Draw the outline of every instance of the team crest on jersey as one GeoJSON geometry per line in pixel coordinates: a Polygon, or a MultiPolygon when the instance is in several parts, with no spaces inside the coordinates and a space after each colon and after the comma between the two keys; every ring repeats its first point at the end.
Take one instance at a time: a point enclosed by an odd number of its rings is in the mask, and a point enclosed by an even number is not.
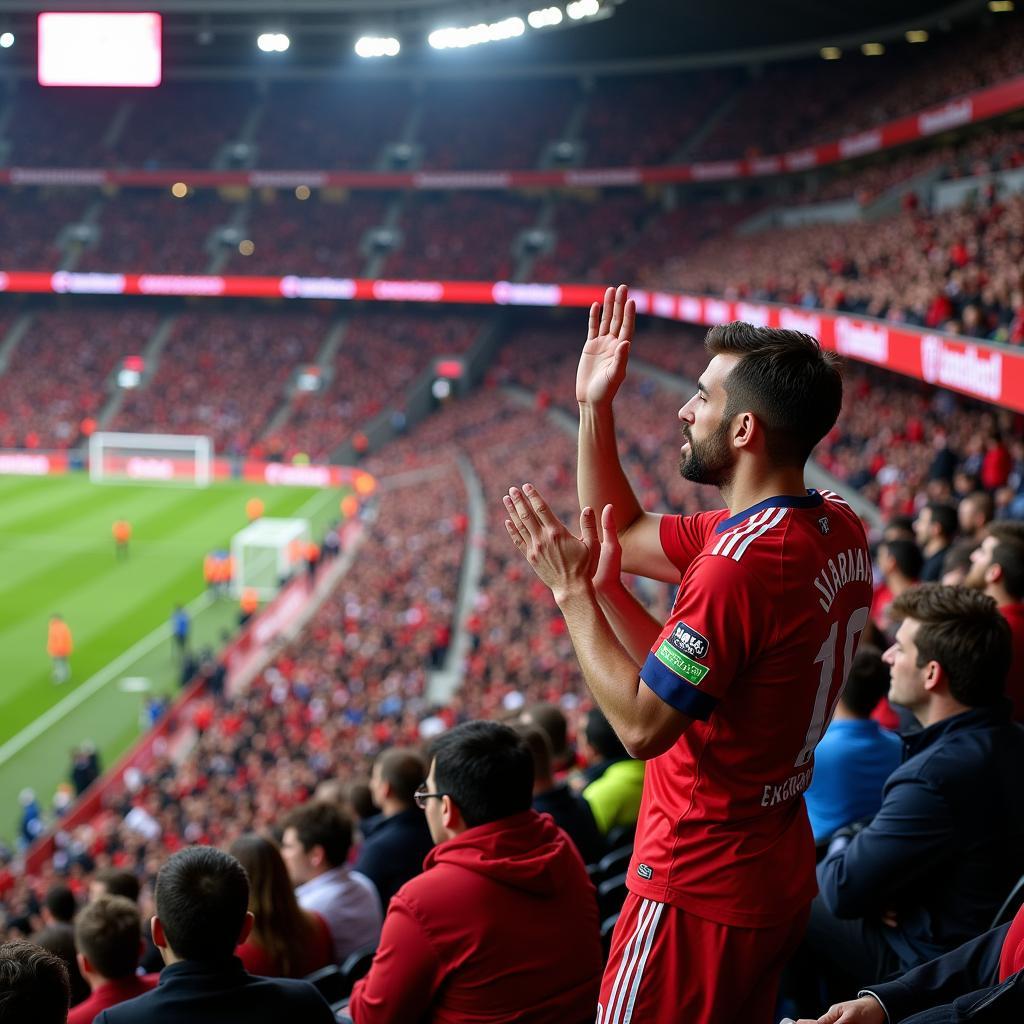
{"type": "Polygon", "coordinates": [[[653,876],[653,869],[648,865],[644,863],[640,863],[637,867],[637,872],[638,876],[646,880],[650,880],[653,876]]]}
{"type": "Polygon", "coordinates": [[[818,520],[819,529],[824,536],[830,533],[830,523],[827,516],[821,516],[818,520]]]}
{"type": "Polygon", "coordinates": [[[707,638],[684,622],[680,622],[674,628],[667,640],[682,654],[692,658],[706,658],[709,648],[709,643],[707,638]]]}

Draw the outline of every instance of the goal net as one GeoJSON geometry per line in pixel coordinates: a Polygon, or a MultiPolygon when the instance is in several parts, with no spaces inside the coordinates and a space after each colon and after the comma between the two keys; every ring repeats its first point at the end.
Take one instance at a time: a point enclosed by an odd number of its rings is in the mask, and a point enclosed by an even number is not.
{"type": "Polygon", "coordinates": [[[230,545],[234,568],[232,591],[235,597],[240,597],[243,591],[250,588],[256,590],[262,601],[273,597],[284,582],[304,566],[306,550],[310,540],[310,526],[307,520],[300,518],[260,518],[234,535],[230,545]]]}
{"type": "Polygon", "coordinates": [[[136,433],[98,432],[92,435],[89,442],[89,465],[90,479],[96,483],[132,481],[185,483],[205,488],[211,482],[213,449],[210,438],[205,436],[136,433]]]}

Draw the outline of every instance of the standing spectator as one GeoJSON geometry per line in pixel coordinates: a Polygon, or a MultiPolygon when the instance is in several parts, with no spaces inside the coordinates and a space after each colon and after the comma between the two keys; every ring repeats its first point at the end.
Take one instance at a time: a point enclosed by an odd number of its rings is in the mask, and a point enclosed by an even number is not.
{"type": "Polygon", "coordinates": [[[630,829],[635,827],[640,810],[645,772],[645,762],[630,757],[607,719],[598,707],[594,707],[587,713],[583,730],[583,753],[587,766],[583,775],[589,781],[581,793],[589,805],[599,829],[606,836],[613,828],[630,829]]]}
{"type": "Polygon", "coordinates": [[[28,1021],[38,1024],[64,1024],[67,1020],[70,994],[66,967],[60,959],[28,941],[15,941],[0,945],[0,1024],[24,1024],[28,1021]]]}
{"type": "Polygon", "coordinates": [[[533,809],[539,813],[550,815],[555,824],[565,832],[573,842],[585,864],[596,864],[604,852],[604,844],[590,808],[585,799],[571,790],[567,782],[554,782],[550,744],[546,734],[539,727],[519,723],[515,728],[530,750],[534,766],[533,809]]]}
{"type": "Polygon", "coordinates": [[[236,949],[236,954],[250,973],[263,976],[301,978],[331,963],[334,958],[333,943],[325,921],[320,915],[303,909],[299,906],[280,852],[268,839],[253,834],[239,837],[231,846],[230,853],[241,863],[249,879],[249,909],[256,921],[247,940],[236,949]]]}
{"type": "Polygon", "coordinates": [[[1012,641],[1012,658],[1005,691],[1013,704],[1014,718],[1024,723],[1024,522],[1006,520],[989,523],[985,538],[972,554],[972,563],[966,579],[966,585],[979,589],[995,600],[1001,613],[1010,626],[1012,641]]]}
{"type": "Polygon", "coordinates": [[[83,908],[75,922],[74,933],[78,966],[91,991],[90,996],[73,1008],[68,1018],[68,1024],[91,1024],[99,1012],[149,991],[157,985],[158,974],[140,975],[136,973],[143,946],[138,906],[124,896],[103,895],[83,908]]]}
{"type": "Polygon", "coordinates": [[[32,941],[64,961],[68,973],[70,985],[70,1004],[73,1008],[88,998],[90,991],[89,986],[79,970],[73,927],[67,923],[54,923],[47,926],[32,936],[32,941]]]}
{"type": "Polygon", "coordinates": [[[383,909],[402,885],[422,871],[424,859],[433,847],[433,842],[422,813],[415,805],[415,793],[426,777],[426,769],[421,757],[415,751],[399,748],[390,748],[375,758],[370,778],[370,788],[374,804],[380,808],[380,814],[362,823],[365,839],[354,867],[375,884],[383,909]]]}
{"type": "Polygon", "coordinates": [[[313,801],[297,808],[285,819],[281,851],[301,906],[322,916],[327,923],[334,944],[335,960],[340,965],[352,952],[378,943],[382,923],[381,903],[374,884],[362,874],[349,868],[346,863],[352,844],[352,822],[335,805],[313,801]]]}
{"type": "Polygon", "coordinates": [[[248,877],[236,858],[210,847],[189,847],[171,856],[159,871],[156,884],[156,914],[151,923],[153,936],[166,964],[156,989],[100,1012],[94,1024],[223,1024],[228,1021],[243,1021],[247,1024],[278,1024],[285,1020],[310,1024],[333,1024],[334,1014],[315,988],[304,981],[260,978],[247,973],[232,951],[246,939],[254,924],[248,909],[248,877]]]}
{"type": "Polygon", "coordinates": [[[693,396],[679,410],[671,447],[681,438],[680,473],[687,481],[716,487],[727,508],[688,516],[648,513],[633,490],[620,462],[612,402],[625,376],[635,317],[624,285],[593,306],[575,383],[580,412],[577,474],[581,538],[567,531],[535,487],[513,488],[505,499],[507,534],[557,601],[588,687],[631,754],[649,761],[624,906],[616,924],[601,989],[601,1013],[659,1021],[764,1020],[771,1014],[784,961],[801,939],[815,888],[815,850],[801,795],[811,779],[811,759],[844,680],[846,652],[854,653],[870,602],[870,558],[861,521],[841,496],[807,490],[804,467],[812,449],[834,426],[842,402],[842,379],[833,357],[808,335],[735,322],[710,329],[704,345],[710,358],[693,396]],[[650,615],[624,584],[623,571],[677,584],[677,597],[664,625],[650,615]]]}
{"type": "Polygon", "coordinates": [[[879,638],[888,643],[891,639],[893,627],[889,614],[889,607],[896,598],[919,581],[923,560],[921,552],[914,541],[909,539],[888,539],[879,544],[877,555],[878,567],[883,579],[875,589],[871,607],[871,623],[879,638]]]}
{"type": "Polygon", "coordinates": [[[188,613],[181,604],[177,603],[171,618],[172,638],[178,661],[183,664],[187,650],[191,623],[188,613]]]}
{"type": "Polygon", "coordinates": [[[77,911],[77,906],[74,894],[68,886],[62,883],[57,883],[50,886],[45,895],[42,913],[43,921],[47,925],[71,924],[77,911]]]}
{"type": "Polygon", "coordinates": [[[830,1002],[858,989],[864,982],[924,963],[982,932],[1020,874],[1024,853],[1024,794],[1016,781],[1024,772],[1024,729],[1011,722],[1003,690],[1010,657],[1009,629],[992,599],[968,588],[925,584],[907,591],[892,606],[900,623],[895,642],[884,656],[890,667],[890,700],[913,711],[923,730],[905,739],[906,758],[885,784],[881,808],[869,825],[851,837],[838,835],[818,869],[820,895],[815,899],[804,947],[805,966],[824,977],[830,1002]]]}
{"type": "Polygon", "coordinates": [[[113,523],[112,530],[112,534],[115,545],[115,552],[117,560],[124,560],[128,558],[129,554],[129,546],[132,534],[132,527],[129,521],[122,519],[118,519],[113,523]]]}
{"type": "Polygon", "coordinates": [[[890,774],[899,766],[902,756],[902,743],[897,735],[881,728],[870,716],[889,688],[889,671],[878,648],[862,645],[855,656],[831,723],[816,750],[813,780],[805,795],[808,815],[816,843],[821,843],[842,827],[871,818],[880,808],[883,787],[890,774]]]}
{"type": "Polygon", "coordinates": [[[392,1022],[514,1020],[523,1024],[582,1024],[593,1020],[602,968],[596,901],[582,861],[567,837],[550,820],[531,810],[533,768],[530,752],[512,729],[494,722],[468,722],[452,728],[435,741],[430,772],[417,797],[437,846],[428,857],[422,874],[407,883],[391,901],[379,949],[368,976],[356,984],[348,1011],[356,1024],[388,1024],[392,1022]]]}
{"type": "Polygon", "coordinates": [[[50,618],[48,630],[47,647],[47,653],[51,660],[53,682],[58,685],[65,683],[70,677],[70,669],[69,660],[73,650],[73,638],[69,627],[59,614],[54,613],[50,618]]]}
{"type": "Polygon", "coordinates": [[[922,508],[914,521],[914,531],[916,540],[924,559],[920,574],[920,582],[940,582],[943,571],[944,559],[952,544],[957,530],[957,511],[952,505],[932,502],[922,508]]]}
{"type": "Polygon", "coordinates": [[[19,826],[19,839],[24,848],[30,845],[43,833],[45,826],[42,817],[42,809],[33,789],[25,788],[20,791],[19,800],[21,807],[21,814],[19,826]]]}

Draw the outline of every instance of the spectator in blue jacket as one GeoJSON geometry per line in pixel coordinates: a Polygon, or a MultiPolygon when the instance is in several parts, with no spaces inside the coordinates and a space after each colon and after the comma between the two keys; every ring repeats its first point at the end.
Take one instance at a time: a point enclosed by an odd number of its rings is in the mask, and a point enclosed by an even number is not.
{"type": "Polygon", "coordinates": [[[821,1004],[807,985],[812,971],[825,982],[828,1002],[854,994],[864,983],[923,964],[983,932],[1022,871],[1024,851],[1024,729],[1011,722],[1003,687],[1010,660],[1010,630],[991,598],[966,588],[924,583],[905,592],[890,606],[899,631],[884,657],[890,667],[890,702],[911,710],[923,729],[905,740],[905,759],[885,785],[881,807],[870,824],[851,836],[840,830],[818,869],[820,895],[814,900],[806,940],[797,959],[806,986],[797,1000],[805,1011],[821,1004]]]}
{"type": "Polygon", "coordinates": [[[890,774],[898,767],[902,758],[902,745],[898,736],[882,727],[871,718],[871,713],[889,689],[889,671],[879,649],[863,644],[855,656],[831,723],[815,751],[813,782],[804,795],[815,843],[822,843],[840,828],[857,822],[866,823],[880,808],[883,787],[890,774]]]}

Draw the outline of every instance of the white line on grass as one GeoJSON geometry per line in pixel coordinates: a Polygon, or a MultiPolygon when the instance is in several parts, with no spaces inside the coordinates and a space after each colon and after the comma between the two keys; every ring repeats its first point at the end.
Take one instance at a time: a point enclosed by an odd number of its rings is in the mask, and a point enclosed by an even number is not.
{"type": "MultiPolygon", "coordinates": [[[[171,634],[171,622],[166,622],[140,640],[46,711],[0,747],[0,766],[5,764],[24,748],[118,676],[123,670],[162,641],[167,640],[171,634]]],[[[193,616],[204,610],[213,601],[208,592],[204,592],[186,606],[186,610],[193,616]]]]}

